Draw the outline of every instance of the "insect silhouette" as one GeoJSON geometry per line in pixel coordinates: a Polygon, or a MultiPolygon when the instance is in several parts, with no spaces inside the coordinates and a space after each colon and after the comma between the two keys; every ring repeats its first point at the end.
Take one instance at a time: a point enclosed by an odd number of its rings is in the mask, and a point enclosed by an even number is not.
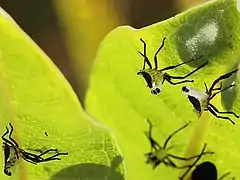
{"type": "Polygon", "coordinates": [[[150,142],[151,148],[150,152],[145,154],[145,155],[147,158],[146,163],[152,165],[154,170],[160,163],[163,163],[164,165],[179,169],[185,168],[190,166],[178,166],[174,163],[172,159],[174,159],[186,161],[196,158],[203,154],[213,154],[213,152],[203,152],[199,155],[194,156],[185,158],[186,157],[181,157],[168,153],[168,152],[171,148],[172,147],[168,148],[167,146],[172,137],[179,132],[188,126],[189,123],[181,127],[168,136],[166,140],[165,141],[163,146],[161,146],[153,139],[152,134],[152,123],[147,118],[147,122],[149,123],[149,131],[147,132],[145,132],[145,134],[150,142]]]}
{"type": "Polygon", "coordinates": [[[221,116],[217,114],[231,114],[235,116],[237,118],[239,118],[239,116],[232,111],[228,111],[224,112],[219,111],[210,101],[218,94],[236,85],[232,84],[222,89],[222,86],[218,87],[215,87],[220,81],[230,77],[231,76],[238,71],[238,69],[234,70],[221,76],[215,80],[214,81],[209,89],[208,88],[206,84],[207,83],[204,83],[206,91],[204,92],[200,91],[188,86],[183,86],[182,88],[182,92],[187,95],[190,102],[193,106],[194,107],[194,111],[197,112],[198,116],[200,117],[204,111],[208,111],[213,115],[218,118],[228,120],[233,124],[235,124],[235,122],[230,119],[230,118],[226,116],[221,116]]]}
{"type": "Polygon", "coordinates": [[[9,123],[11,130],[10,128],[10,133],[8,127],[6,127],[6,131],[2,136],[4,152],[4,173],[9,176],[11,176],[19,162],[20,158],[22,158],[26,161],[33,164],[36,164],[49,161],[58,160],[62,160],[57,156],[64,155],[68,155],[68,153],[59,153],[57,149],[49,149],[45,151],[40,154],[39,155],[27,152],[20,148],[18,144],[12,137],[12,136],[14,129],[11,123],[9,123]],[[54,154],[46,158],[42,157],[45,155],[51,152],[54,153],[54,154]],[[7,140],[6,135],[10,135],[7,137],[9,137],[7,140]]]}
{"type": "Polygon", "coordinates": [[[154,61],[155,67],[153,68],[151,63],[147,56],[146,51],[147,46],[145,41],[141,38],[140,41],[143,43],[144,47],[144,53],[143,53],[139,51],[137,52],[144,58],[143,69],[138,72],[137,75],[142,75],[146,82],[148,87],[150,88],[150,92],[155,95],[158,95],[162,90],[162,84],[166,81],[172,85],[175,85],[189,82],[193,82],[195,80],[182,80],[185,79],[203,67],[207,65],[208,61],[207,61],[186,75],[182,76],[174,76],[170,75],[164,71],[170,70],[176,68],[185,64],[196,60],[202,57],[202,56],[195,58],[177,65],[174,65],[162,68],[163,69],[158,69],[158,61],[157,56],[158,54],[164,46],[165,37],[164,39],[163,37],[162,43],[158,50],[156,52],[154,56],[154,61]],[[174,79],[180,80],[182,81],[175,82],[171,81],[174,79]],[[145,69],[146,64],[147,64],[149,68],[145,69]]]}
{"type": "MultiPolygon", "coordinates": [[[[190,176],[191,176],[190,180],[222,180],[223,179],[231,173],[229,172],[224,174],[218,179],[218,174],[217,169],[214,163],[213,163],[209,161],[205,161],[195,167],[195,168],[192,172],[190,176]]],[[[188,168],[180,178],[180,180],[183,180],[190,171],[197,163],[200,159],[201,158],[205,148],[205,146],[202,151],[200,156],[193,162],[193,164],[188,167],[188,168]]],[[[234,177],[233,180],[235,179],[234,177]]]]}

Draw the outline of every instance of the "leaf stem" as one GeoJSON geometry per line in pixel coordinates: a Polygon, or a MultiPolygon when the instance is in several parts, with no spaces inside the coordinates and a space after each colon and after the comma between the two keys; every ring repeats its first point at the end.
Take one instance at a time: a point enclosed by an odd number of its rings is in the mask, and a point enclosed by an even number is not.
{"type": "MultiPolygon", "coordinates": [[[[190,157],[195,155],[199,153],[199,151],[203,146],[203,141],[205,138],[205,137],[210,120],[210,114],[207,112],[203,112],[203,113],[199,119],[198,119],[194,128],[194,130],[192,133],[192,135],[188,144],[188,146],[186,150],[184,158],[185,157],[190,157]]],[[[190,160],[192,161],[184,162],[183,161],[184,165],[185,165],[193,163],[194,160],[190,160]]],[[[188,174],[185,178],[186,180],[190,179],[189,175],[192,173],[188,173],[188,174]]],[[[180,176],[185,172],[185,168],[182,172],[181,170],[180,176]]]]}

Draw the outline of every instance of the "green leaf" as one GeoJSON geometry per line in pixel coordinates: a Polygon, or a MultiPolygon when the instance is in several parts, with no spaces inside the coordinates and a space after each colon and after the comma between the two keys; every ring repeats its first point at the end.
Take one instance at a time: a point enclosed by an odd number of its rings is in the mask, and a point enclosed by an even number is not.
{"type": "MultiPolygon", "coordinates": [[[[188,84],[205,92],[204,81],[209,86],[217,77],[228,72],[237,66],[240,49],[240,15],[236,8],[236,0],[219,0],[209,2],[164,21],[139,29],[126,26],[120,27],[111,32],[103,41],[99,49],[92,74],[91,81],[85,104],[88,113],[113,129],[122,148],[128,170],[129,179],[133,180],[137,178],[154,180],[165,179],[177,179],[181,172],[170,167],[166,167],[162,164],[153,171],[151,166],[146,164],[144,154],[150,151],[150,145],[143,132],[148,130],[147,117],[153,122],[153,136],[161,145],[168,135],[186,123],[192,121],[187,128],[172,139],[170,145],[174,146],[170,152],[179,156],[188,156],[198,154],[206,141],[208,151],[214,151],[215,155],[204,155],[201,160],[211,160],[216,164],[220,175],[230,171],[236,179],[240,178],[239,150],[240,146],[239,135],[239,120],[229,116],[237,123],[234,127],[229,121],[219,120],[206,111],[199,120],[186,96],[181,93],[181,85],[172,86],[165,82],[161,93],[157,96],[152,95],[143,78],[136,73],[143,67],[143,58],[137,51],[143,52],[143,45],[139,38],[144,38],[147,44],[147,55],[153,65],[153,56],[161,44],[164,37],[166,37],[165,45],[158,55],[159,64],[160,68],[181,63],[195,57],[203,55],[201,59],[167,72],[171,75],[185,75],[207,60],[209,61],[208,65],[189,77],[188,79],[195,79],[194,83],[188,84]]],[[[223,98],[223,92],[221,96],[216,96],[212,103],[223,111],[222,104],[229,109],[233,108],[236,113],[240,114],[239,104],[233,99],[223,98]]],[[[236,89],[224,92],[234,98],[236,93],[236,89]]],[[[185,163],[175,161],[180,165],[185,163]]]]}
{"type": "MultiPolygon", "coordinates": [[[[34,153],[38,153],[27,149],[37,149],[44,150],[52,148],[56,148],[61,152],[69,152],[68,156],[62,156],[60,161],[53,161],[42,163],[35,165],[22,160],[19,163],[11,179],[52,180],[66,179],[71,180],[79,179],[94,180],[104,179],[108,178],[121,180],[126,178],[125,170],[120,153],[111,131],[96,122],[85,114],[75,94],[70,86],[63,76],[50,60],[22,30],[18,26],[7,13],[0,9],[0,100],[0,125],[1,136],[6,130],[5,126],[9,126],[9,122],[13,123],[14,129],[13,137],[19,144],[19,146],[25,150],[34,153]],[[48,136],[44,135],[46,131],[48,136]]],[[[0,176],[1,180],[10,179],[3,172],[4,165],[3,162],[3,151],[0,152],[0,167],[1,171],[0,176]]]]}

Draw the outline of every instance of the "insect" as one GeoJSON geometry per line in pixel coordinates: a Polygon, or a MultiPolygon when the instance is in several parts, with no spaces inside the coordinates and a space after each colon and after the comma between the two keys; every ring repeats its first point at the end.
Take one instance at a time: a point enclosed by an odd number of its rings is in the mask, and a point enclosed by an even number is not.
{"type": "Polygon", "coordinates": [[[6,127],[6,131],[2,136],[4,152],[4,173],[9,176],[11,176],[16,167],[19,162],[20,158],[22,158],[26,161],[33,164],[55,160],[62,160],[57,156],[64,155],[68,155],[68,153],[59,153],[57,149],[50,149],[45,151],[38,155],[31,153],[27,152],[19,147],[18,143],[12,138],[13,131],[14,129],[11,123],[9,123],[9,124],[11,128],[10,133],[8,127],[6,127]],[[44,158],[42,157],[50,152],[53,152],[54,154],[46,158],[44,158]],[[4,136],[8,135],[9,133],[9,139],[8,139],[4,136]]]}
{"type": "MultiPolygon", "coordinates": [[[[150,142],[151,148],[150,152],[145,154],[145,155],[147,158],[146,164],[152,164],[154,170],[160,163],[166,164],[164,165],[169,166],[180,169],[188,167],[189,166],[178,166],[174,163],[172,159],[175,159],[187,161],[196,158],[200,156],[200,155],[193,156],[188,158],[176,156],[169,153],[168,154],[168,150],[172,148],[171,147],[169,148],[167,146],[168,143],[173,136],[188,126],[189,123],[181,127],[168,136],[163,146],[160,146],[152,137],[152,124],[149,119],[147,121],[149,124],[149,131],[145,133],[150,142]]],[[[213,154],[213,152],[202,152],[202,154],[213,154]]]]}
{"type": "Polygon", "coordinates": [[[215,87],[221,80],[231,77],[230,76],[238,71],[238,69],[234,70],[221,76],[214,81],[209,89],[208,88],[206,84],[207,83],[204,83],[206,91],[204,92],[199,91],[191,87],[187,86],[183,86],[182,88],[182,92],[187,95],[190,102],[193,106],[194,107],[194,111],[196,111],[199,117],[202,115],[203,111],[208,111],[213,115],[218,118],[223,119],[229,120],[232,124],[235,124],[236,123],[229,118],[229,117],[217,115],[220,114],[231,114],[235,116],[237,118],[239,118],[239,116],[233,112],[231,111],[222,112],[217,109],[210,101],[218,94],[236,85],[232,84],[222,89],[222,86],[218,87],[219,88],[215,87]]]}
{"type": "MultiPolygon", "coordinates": [[[[192,171],[190,180],[222,180],[223,179],[231,173],[229,172],[224,174],[218,179],[218,174],[217,169],[214,163],[213,163],[209,161],[205,161],[195,167],[196,168],[192,171]]],[[[189,167],[180,178],[180,180],[183,180],[190,171],[197,163],[200,159],[204,150],[204,148],[201,154],[195,161],[192,165],[189,166],[189,167]]],[[[234,178],[232,179],[234,180],[234,178]]]]}
{"type": "Polygon", "coordinates": [[[150,88],[150,92],[155,95],[158,95],[162,90],[162,89],[161,85],[166,81],[172,85],[175,85],[189,82],[193,82],[193,80],[182,80],[186,78],[194,73],[203,67],[207,65],[208,61],[207,61],[198,67],[188,74],[184,76],[172,76],[165,72],[164,71],[170,70],[178,67],[182,65],[196,60],[202,57],[203,56],[198,57],[182,63],[175,65],[170,66],[160,69],[158,69],[158,61],[157,56],[158,54],[164,46],[164,45],[165,38],[163,38],[162,43],[158,50],[156,52],[154,56],[154,62],[155,66],[153,69],[152,65],[149,60],[146,53],[146,43],[141,37],[140,41],[143,43],[144,47],[144,53],[143,53],[139,51],[138,52],[144,59],[143,69],[138,72],[137,75],[142,75],[146,82],[148,87],[150,88]],[[177,79],[182,81],[177,82],[173,82],[172,79],[177,79]],[[146,64],[146,62],[149,67],[149,69],[145,69],[146,64]]]}

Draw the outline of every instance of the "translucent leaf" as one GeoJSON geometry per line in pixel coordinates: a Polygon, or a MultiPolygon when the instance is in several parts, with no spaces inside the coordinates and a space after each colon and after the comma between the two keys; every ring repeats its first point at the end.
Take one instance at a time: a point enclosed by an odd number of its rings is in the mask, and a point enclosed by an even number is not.
{"type": "MultiPolygon", "coordinates": [[[[209,2],[166,20],[140,29],[135,29],[128,26],[119,27],[110,33],[103,41],[99,49],[92,74],[90,86],[85,103],[87,111],[91,115],[112,128],[116,134],[123,151],[127,166],[129,179],[133,180],[137,177],[154,180],[163,179],[176,179],[180,176],[181,171],[161,165],[154,170],[146,164],[144,154],[150,151],[150,145],[143,132],[148,131],[147,117],[153,122],[153,136],[162,144],[168,135],[189,121],[193,121],[185,130],[175,136],[169,144],[174,147],[169,152],[179,156],[188,156],[198,154],[206,141],[208,151],[214,151],[215,155],[205,155],[201,160],[212,160],[216,165],[220,175],[230,171],[236,179],[240,178],[239,150],[240,146],[239,135],[239,119],[230,116],[236,123],[235,127],[228,121],[215,118],[206,111],[199,120],[186,96],[181,93],[182,84],[174,86],[164,83],[162,92],[157,96],[152,95],[143,78],[136,73],[143,67],[143,58],[137,51],[143,52],[143,46],[140,37],[147,42],[147,55],[153,65],[153,56],[161,44],[163,38],[166,37],[165,45],[158,55],[158,63],[160,68],[181,63],[202,55],[203,57],[196,61],[169,71],[169,75],[185,75],[207,60],[209,61],[208,65],[189,77],[188,79],[193,79],[194,83],[187,84],[205,92],[204,81],[209,86],[218,77],[237,67],[240,48],[240,25],[240,15],[237,9],[235,0],[219,0],[209,2]]],[[[221,107],[234,110],[240,115],[239,100],[235,99],[238,86],[213,99],[212,103],[220,110],[225,110],[221,107]],[[224,94],[231,98],[222,98],[224,94]]],[[[180,165],[185,162],[175,161],[180,165]]],[[[223,84],[230,83],[228,79],[223,84]]],[[[238,76],[234,75],[232,81],[238,76]]]]}
{"type": "MultiPolygon", "coordinates": [[[[11,122],[14,127],[13,137],[18,142],[20,147],[29,152],[39,154],[36,150],[46,150],[52,148],[57,148],[59,152],[69,152],[68,156],[61,156],[61,161],[51,161],[42,163],[35,165],[22,160],[17,167],[11,178],[11,179],[52,180],[68,179],[73,180],[77,179],[96,180],[108,178],[122,180],[126,176],[122,158],[112,133],[106,128],[98,124],[85,114],[75,94],[68,83],[59,71],[49,59],[36,45],[16,24],[7,13],[0,9],[0,100],[0,130],[1,136],[6,130],[6,126],[11,122]]],[[[9,179],[3,172],[4,165],[3,162],[3,151],[0,152],[0,167],[1,171],[0,176],[1,180],[9,179]]]]}

